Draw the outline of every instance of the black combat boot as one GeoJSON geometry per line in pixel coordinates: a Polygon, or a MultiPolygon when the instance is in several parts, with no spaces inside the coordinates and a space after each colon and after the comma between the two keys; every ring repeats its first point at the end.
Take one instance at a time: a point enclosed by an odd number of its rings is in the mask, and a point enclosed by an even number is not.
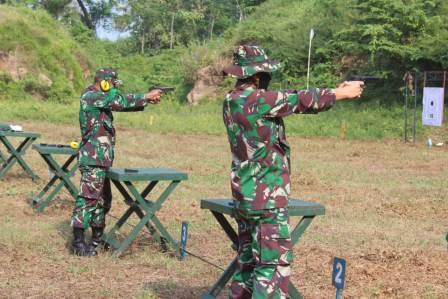
{"type": "Polygon", "coordinates": [[[92,256],[92,255],[89,251],[87,245],[85,244],[84,237],[84,229],[82,228],[73,228],[73,232],[74,238],[72,244],[73,255],[74,254],[80,256],[92,256]]]}
{"type": "Polygon", "coordinates": [[[104,230],[104,228],[102,227],[92,227],[92,237],[91,242],[88,249],[91,254],[93,255],[97,255],[97,249],[99,245],[103,244],[102,238],[104,230]]]}

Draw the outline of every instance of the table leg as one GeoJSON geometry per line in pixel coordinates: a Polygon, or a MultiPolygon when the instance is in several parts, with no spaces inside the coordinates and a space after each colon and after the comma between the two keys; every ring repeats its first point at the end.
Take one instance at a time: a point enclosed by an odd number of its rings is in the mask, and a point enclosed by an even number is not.
{"type": "MultiPolygon", "coordinates": [[[[227,283],[232,277],[238,266],[236,257],[208,292],[202,295],[200,299],[209,299],[216,298],[227,283]]],[[[237,249],[238,240],[237,235],[235,231],[227,219],[223,214],[213,211],[211,211],[214,216],[217,220],[225,232],[228,237],[233,243],[237,249]]],[[[292,247],[298,242],[305,231],[308,228],[315,216],[304,216],[295,227],[291,234],[292,247]]],[[[302,299],[303,297],[290,280],[288,285],[288,289],[289,295],[292,299],[302,299]]]]}
{"type": "Polygon", "coordinates": [[[119,249],[120,248],[120,244],[115,238],[115,234],[122,226],[132,214],[135,210],[134,211],[134,207],[129,207],[126,211],[119,219],[108,233],[104,234],[102,239],[103,239],[105,243],[109,244],[111,246],[115,249],[119,249]]]}
{"type": "MultiPolygon", "coordinates": [[[[158,232],[156,228],[151,224],[151,221],[149,221],[144,225],[147,227],[150,234],[152,238],[156,240],[160,243],[163,250],[166,251],[166,243],[163,238],[158,232]]],[[[145,215],[142,210],[138,207],[135,210],[136,213],[139,218],[142,220],[145,215]]]]}
{"type": "MultiPolygon", "coordinates": [[[[291,238],[292,246],[293,246],[298,243],[298,242],[315,217],[316,216],[305,216],[301,218],[301,219],[295,227],[291,233],[291,238]]],[[[289,281],[288,288],[289,294],[292,299],[302,299],[303,295],[298,291],[292,283],[293,282],[289,281]]]]}
{"type": "Polygon", "coordinates": [[[210,299],[215,298],[219,295],[223,288],[225,288],[227,283],[232,277],[238,266],[238,261],[237,257],[236,257],[227,268],[220,277],[215,283],[209,291],[201,296],[201,299],[210,299]]]}
{"type": "Polygon", "coordinates": [[[130,207],[114,226],[104,239],[108,243],[117,249],[116,255],[120,255],[130,244],[137,236],[143,227],[146,226],[153,237],[158,238],[163,246],[167,240],[175,251],[180,251],[179,243],[174,240],[155,214],[161,207],[173,190],[174,190],[181,181],[172,181],[155,202],[148,201],[144,198],[154,189],[158,182],[154,181],[150,182],[146,188],[140,193],[134,185],[129,181],[124,181],[124,186],[118,181],[112,180],[112,181],[124,198],[125,201],[130,207]],[[140,220],[136,226],[132,229],[130,233],[121,243],[117,243],[113,238],[113,236],[117,230],[121,227],[134,212],[136,213],[140,220]]]}
{"type": "Polygon", "coordinates": [[[132,183],[127,181],[125,184],[132,195],[138,201],[139,205],[142,209],[140,212],[146,212],[145,216],[142,218],[140,214],[139,216],[142,222],[148,214],[151,214],[150,219],[161,234],[160,240],[163,248],[165,240],[169,242],[173,249],[177,252],[180,250],[179,243],[174,240],[159,220],[155,214],[162,206],[172,192],[177,186],[181,181],[172,181],[169,185],[154,203],[151,203],[144,199],[143,195],[148,194],[150,190],[154,189],[155,183],[151,182],[145,190],[140,194],[132,183]]]}
{"type": "Polygon", "coordinates": [[[302,217],[298,224],[295,227],[291,233],[291,241],[293,246],[297,243],[302,236],[305,231],[309,226],[313,220],[315,216],[305,216],[303,217],[302,217]]]}
{"type": "Polygon", "coordinates": [[[58,178],[54,175],[44,188],[43,188],[37,196],[33,198],[33,205],[36,209],[37,212],[42,212],[46,206],[50,203],[63,186],[62,182],[61,181],[45,199],[44,197],[45,195],[56,182],[58,178]]]}
{"type": "MultiPolygon", "coordinates": [[[[48,162],[48,158],[49,154],[40,154],[41,156],[48,165],[50,169],[54,174],[52,178],[39,194],[38,196],[33,199],[33,203],[38,213],[42,212],[48,204],[52,201],[62,188],[65,185],[63,180],[59,176],[57,170],[53,169],[52,164],[48,162]],[[59,178],[60,181],[52,191],[45,198],[45,195],[56,182],[59,178]]],[[[76,155],[71,155],[61,168],[68,178],[72,177],[78,166],[77,161],[69,170],[68,168],[75,159],[76,155]]],[[[77,194],[78,190],[74,190],[76,194],[72,191],[66,186],[68,190],[72,197],[76,199],[77,194]]]]}
{"type": "MultiPolygon", "coordinates": [[[[215,283],[209,291],[201,296],[201,299],[209,299],[216,298],[232,277],[238,266],[238,257],[235,257],[234,259],[220,277],[215,283]]],[[[216,219],[225,232],[228,237],[232,242],[232,247],[234,250],[238,250],[238,236],[236,232],[231,225],[225,216],[221,213],[215,212],[216,211],[211,211],[213,215],[216,219]]]]}
{"type": "Polygon", "coordinates": [[[3,165],[4,165],[0,171],[0,178],[2,178],[11,167],[17,162],[18,162],[20,166],[24,169],[27,174],[31,176],[32,180],[38,179],[38,176],[34,174],[30,167],[27,164],[21,156],[25,153],[28,148],[36,139],[36,138],[29,137],[25,138],[23,142],[18,146],[17,151],[14,147],[7,139],[5,136],[0,136],[0,140],[11,154],[11,155],[6,161],[3,165]]]}
{"type": "MultiPolygon", "coordinates": [[[[104,235],[103,240],[118,251],[114,255],[118,256],[123,252],[136,237],[144,225],[151,231],[155,231],[155,228],[151,226],[150,222],[146,219],[153,215],[150,214],[145,216],[142,211],[137,201],[132,199],[132,198],[122,184],[118,181],[112,180],[112,181],[124,198],[126,203],[130,206],[123,216],[117,221],[112,229],[108,233],[104,235]],[[131,232],[123,241],[119,242],[115,239],[115,234],[122,226],[127,220],[134,212],[141,218],[140,222],[135,226],[131,232]]],[[[152,184],[154,188],[155,184],[152,184]]]]}
{"type": "Polygon", "coordinates": [[[142,197],[145,198],[148,196],[148,195],[154,188],[159,182],[160,181],[153,181],[148,184],[148,185],[141,194],[142,197]]]}
{"type": "Polygon", "coordinates": [[[145,225],[150,219],[153,215],[151,214],[147,214],[139,221],[137,225],[134,226],[134,227],[126,238],[120,243],[119,247],[114,255],[119,256],[130,244],[137,236],[138,234],[145,225]]]}
{"type": "MultiPolygon", "coordinates": [[[[70,179],[70,177],[74,172],[77,168],[71,169],[72,173],[67,171],[64,167],[63,165],[62,169],[57,162],[50,156],[52,155],[44,155],[46,156],[42,156],[56,176],[61,180],[73,198],[77,198],[78,191],[76,187],[70,179]]],[[[75,157],[76,156],[71,156],[67,162],[72,162],[75,157]]]]}
{"type": "Polygon", "coordinates": [[[238,250],[238,235],[224,215],[220,213],[213,211],[212,212],[213,216],[215,217],[227,235],[230,240],[232,241],[234,250],[238,250]]]}
{"type": "Polygon", "coordinates": [[[291,282],[292,281],[289,281],[288,288],[288,292],[291,299],[303,299],[303,295],[299,292],[291,282]]]}
{"type": "Polygon", "coordinates": [[[0,150],[0,162],[2,165],[6,162],[6,158],[0,150]]]}

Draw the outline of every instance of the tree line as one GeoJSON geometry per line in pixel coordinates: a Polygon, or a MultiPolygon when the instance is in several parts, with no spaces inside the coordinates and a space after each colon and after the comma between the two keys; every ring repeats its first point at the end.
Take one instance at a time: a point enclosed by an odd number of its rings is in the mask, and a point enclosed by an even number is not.
{"type": "Polygon", "coordinates": [[[350,73],[360,73],[380,76],[394,87],[402,85],[403,74],[408,71],[440,70],[448,67],[448,1],[443,0],[235,0],[0,0],[8,5],[23,5],[35,9],[45,9],[55,18],[67,25],[77,41],[84,45],[90,43],[99,25],[128,33],[127,38],[113,45],[113,51],[105,51],[104,57],[118,51],[120,55],[126,56],[139,53],[148,56],[161,53],[163,49],[184,48],[204,44],[207,49],[219,49],[223,53],[230,53],[230,49],[237,43],[253,41],[268,49],[270,54],[283,62],[284,68],[276,81],[288,84],[302,84],[306,75],[309,30],[313,28],[317,32],[312,51],[312,84],[333,85],[350,73]],[[85,33],[89,34],[90,38],[82,39],[85,33]]]}
{"type": "Polygon", "coordinates": [[[0,0],[0,4],[20,5],[35,9],[44,9],[57,19],[69,25],[79,21],[94,34],[99,26],[128,33],[129,37],[128,43],[130,52],[141,53],[152,53],[162,49],[171,49],[177,46],[187,46],[193,43],[203,43],[220,36],[230,27],[242,22],[255,8],[267,0],[0,0]]]}

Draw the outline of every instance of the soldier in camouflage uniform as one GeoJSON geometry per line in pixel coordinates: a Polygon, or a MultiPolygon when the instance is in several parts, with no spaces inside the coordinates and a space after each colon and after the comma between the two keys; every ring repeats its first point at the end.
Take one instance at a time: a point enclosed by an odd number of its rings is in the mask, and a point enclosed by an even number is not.
{"type": "Polygon", "coordinates": [[[149,103],[159,103],[161,91],[157,89],[147,93],[122,94],[116,89],[116,85],[120,83],[116,71],[110,68],[100,68],[95,72],[94,84],[87,87],[81,95],[79,119],[82,138],[78,155],[79,166],[81,174],[80,191],[73,210],[72,221],[74,236],[72,247],[74,254],[84,256],[92,256],[97,254],[96,248],[101,241],[105,225],[105,217],[111,206],[112,198],[110,180],[105,177],[106,172],[112,165],[114,157],[115,134],[112,111],[141,111],[149,103]],[[84,232],[90,225],[92,229],[92,242],[88,247],[84,240],[84,232]]]}
{"type": "Polygon", "coordinates": [[[286,140],[283,117],[297,113],[315,113],[327,110],[333,106],[336,100],[359,97],[362,92],[362,82],[358,81],[345,82],[334,89],[326,89],[314,88],[307,90],[267,91],[267,86],[270,80],[270,73],[280,69],[280,62],[269,60],[264,50],[256,46],[243,45],[234,50],[234,64],[224,69],[224,74],[238,78],[235,88],[227,94],[223,106],[223,118],[227,131],[232,154],[231,177],[231,188],[235,203],[239,242],[238,255],[238,269],[234,275],[229,294],[229,298],[287,298],[290,273],[290,265],[293,259],[287,205],[290,192],[290,147],[286,140]]]}

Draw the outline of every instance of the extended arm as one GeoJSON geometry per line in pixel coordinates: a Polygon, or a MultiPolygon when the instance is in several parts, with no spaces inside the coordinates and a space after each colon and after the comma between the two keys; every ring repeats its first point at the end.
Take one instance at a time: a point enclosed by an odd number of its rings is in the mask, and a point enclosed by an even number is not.
{"type": "Polygon", "coordinates": [[[283,117],[295,113],[315,113],[327,110],[333,106],[336,101],[357,98],[361,97],[364,83],[361,81],[346,81],[334,89],[325,89],[315,88],[307,90],[290,90],[277,92],[267,91],[259,91],[261,94],[259,98],[259,112],[266,117],[283,117]]]}
{"type": "Polygon", "coordinates": [[[119,111],[136,108],[141,108],[145,107],[148,103],[143,93],[130,94],[124,95],[120,93],[114,88],[107,92],[95,91],[87,92],[83,97],[84,103],[91,107],[102,109],[110,109],[115,111],[119,111]]]}
{"type": "Polygon", "coordinates": [[[333,106],[336,99],[336,96],[331,89],[317,89],[303,90],[291,90],[275,92],[273,91],[264,91],[259,98],[259,112],[266,117],[283,117],[295,113],[318,112],[328,109],[333,106]]]}

